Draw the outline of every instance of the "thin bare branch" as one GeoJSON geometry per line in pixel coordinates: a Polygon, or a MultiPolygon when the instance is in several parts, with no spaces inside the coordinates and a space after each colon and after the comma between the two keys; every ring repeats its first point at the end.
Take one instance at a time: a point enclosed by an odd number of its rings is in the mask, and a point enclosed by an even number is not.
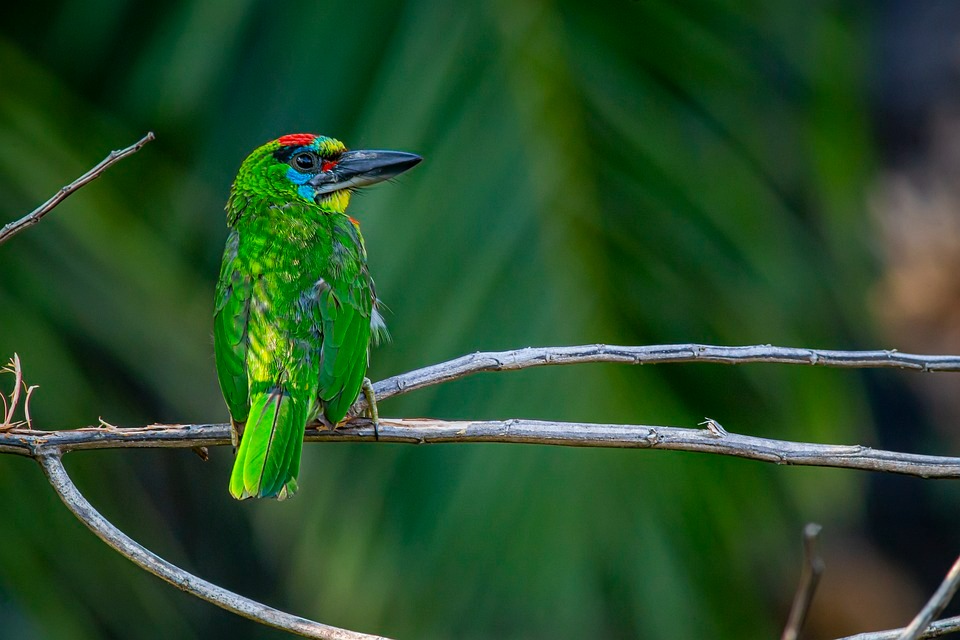
{"type": "MultiPolygon", "coordinates": [[[[922,639],[933,638],[937,638],[955,633],[960,632],[960,615],[955,617],[947,618],[931,623],[927,629],[917,637],[922,639]]],[[[851,636],[846,636],[836,640],[898,640],[906,628],[863,633],[851,636]]]]}
{"type": "Polygon", "coordinates": [[[135,144],[123,149],[111,151],[106,157],[91,169],[69,184],[63,187],[49,199],[24,217],[9,223],[0,230],[0,244],[2,244],[21,231],[35,224],[71,194],[97,178],[108,168],[120,160],[135,153],[148,143],[155,139],[153,132],[149,132],[135,144]]]}
{"type": "Polygon", "coordinates": [[[28,429],[32,429],[32,420],[30,412],[30,402],[32,395],[39,385],[31,385],[27,388],[25,384],[26,390],[24,398],[24,412],[26,428],[28,429]]]}
{"type": "Polygon", "coordinates": [[[824,569],[824,563],[816,549],[816,542],[821,531],[821,525],[814,523],[808,523],[804,528],[803,535],[804,563],[800,580],[781,640],[797,640],[805,622],[814,594],[824,569]]]}
{"type": "Polygon", "coordinates": [[[960,585],[960,557],[958,557],[937,590],[928,602],[909,625],[902,632],[897,640],[917,640],[930,625],[933,620],[940,614],[953,597],[960,585]]]}
{"type": "Polygon", "coordinates": [[[108,521],[90,504],[73,483],[62,464],[61,453],[53,449],[47,449],[38,459],[48,479],[68,509],[96,535],[111,547],[143,569],[188,593],[227,610],[257,622],[305,637],[329,640],[387,640],[381,637],[364,634],[326,625],[286,613],[241,596],[188,573],[156,555],[134,541],[108,521]]]}
{"type": "MultiPolygon", "coordinates": [[[[447,421],[431,419],[402,419],[380,418],[379,442],[412,443],[494,442],[589,447],[632,448],[704,452],[788,465],[818,466],[888,472],[931,478],[960,478],[960,458],[884,451],[858,445],[828,445],[769,439],[727,432],[719,436],[715,430],[660,426],[558,422],[513,419],[504,421],[447,421]]],[[[90,428],[57,431],[15,430],[0,435],[0,452],[36,457],[51,449],[62,451],[123,448],[189,448],[230,444],[229,426],[225,424],[192,424],[188,425],[152,425],[140,428],[90,428]]],[[[316,425],[307,428],[306,441],[314,442],[375,441],[373,425],[368,419],[356,418],[336,431],[325,430],[316,425]]]]}
{"type": "MultiPolygon", "coordinates": [[[[768,363],[790,364],[839,368],[896,368],[927,372],[960,372],[960,355],[923,355],[904,353],[894,350],[850,351],[781,347],[769,345],[735,346],[720,346],[697,344],[630,346],[596,344],[561,347],[526,348],[499,352],[478,352],[388,378],[374,384],[373,388],[378,401],[426,387],[458,379],[475,373],[516,370],[540,366],[577,364],[595,362],[642,364],[697,362],[724,364],[768,363]]],[[[354,411],[361,412],[366,406],[366,401],[361,397],[354,411]]]]}

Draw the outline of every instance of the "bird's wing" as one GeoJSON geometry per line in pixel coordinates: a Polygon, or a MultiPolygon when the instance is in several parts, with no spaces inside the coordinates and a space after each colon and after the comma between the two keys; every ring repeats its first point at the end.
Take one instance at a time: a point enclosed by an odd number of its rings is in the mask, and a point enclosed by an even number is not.
{"type": "Polygon", "coordinates": [[[324,413],[328,421],[334,425],[342,420],[357,397],[366,373],[371,332],[372,297],[369,288],[360,284],[353,284],[336,293],[325,281],[318,291],[315,320],[322,332],[321,362],[319,379],[318,394],[324,405],[324,413]]]}
{"type": "Polygon", "coordinates": [[[220,385],[233,420],[240,422],[246,421],[250,408],[248,382],[246,367],[247,329],[252,288],[251,278],[240,266],[238,256],[239,236],[235,229],[228,238],[216,290],[214,320],[214,339],[216,367],[220,385]]]}

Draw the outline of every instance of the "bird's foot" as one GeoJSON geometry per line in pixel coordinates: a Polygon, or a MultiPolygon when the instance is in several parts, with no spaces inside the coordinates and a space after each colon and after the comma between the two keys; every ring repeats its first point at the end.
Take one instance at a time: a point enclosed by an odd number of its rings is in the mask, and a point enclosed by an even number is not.
{"type": "Polygon", "coordinates": [[[368,405],[366,413],[368,418],[372,421],[374,429],[375,440],[379,441],[379,416],[376,398],[370,379],[365,377],[362,384],[362,392],[366,400],[368,405]]]}

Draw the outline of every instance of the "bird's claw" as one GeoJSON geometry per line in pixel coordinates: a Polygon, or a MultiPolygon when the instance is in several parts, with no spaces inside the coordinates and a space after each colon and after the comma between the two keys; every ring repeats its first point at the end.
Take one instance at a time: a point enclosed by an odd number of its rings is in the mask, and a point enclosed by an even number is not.
{"type": "Polygon", "coordinates": [[[370,379],[365,377],[362,384],[362,392],[367,402],[367,417],[372,421],[374,429],[375,440],[379,441],[379,416],[376,398],[370,379]]]}
{"type": "Polygon", "coordinates": [[[235,453],[239,445],[243,430],[244,424],[236,421],[231,418],[230,425],[230,430],[231,442],[234,452],[235,453]]]}

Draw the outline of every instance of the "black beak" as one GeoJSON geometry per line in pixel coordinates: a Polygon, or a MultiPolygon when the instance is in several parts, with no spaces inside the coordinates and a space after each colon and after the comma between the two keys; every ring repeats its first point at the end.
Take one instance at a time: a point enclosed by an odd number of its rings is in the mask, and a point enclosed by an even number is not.
{"type": "Polygon", "coordinates": [[[315,194],[319,196],[343,189],[364,187],[392,178],[408,170],[420,162],[422,158],[415,154],[405,152],[384,150],[358,150],[344,152],[334,167],[311,178],[307,183],[315,188],[315,194]]]}

